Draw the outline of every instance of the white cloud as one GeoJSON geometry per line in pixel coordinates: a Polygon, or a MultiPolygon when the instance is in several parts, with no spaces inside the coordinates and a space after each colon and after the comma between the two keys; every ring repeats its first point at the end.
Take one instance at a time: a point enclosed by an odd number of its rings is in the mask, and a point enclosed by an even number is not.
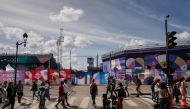
{"type": "Polygon", "coordinates": [[[75,39],[74,44],[76,47],[84,47],[90,44],[92,44],[92,42],[87,39],[86,38],[77,36],[75,39]]]}
{"type": "Polygon", "coordinates": [[[16,49],[14,48],[16,47],[9,46],[11,45],[3,44],[0,43],[0,47],[1,53],[4,52],[9,52],[7,51],[11,52],[16,49]]]}
{"type": "Polygon", "coordinates": [[[144,40],[132,39],[130,41],[126,42],[125,47],[129,47],[133,46],[136,47],[141,46],[145,46],[149,43],[148,42],[144,40]]]}
{"type": "Polygon", "coordinates": [[[54,21],[66,22],[77,21],[80,17],[81,16],[82,16],[84,12],[82,11],[84,10],[79,9],[75,9],[71,7],[65,6],[64,7],[62,10],[60,10],[59,14],[57,14],[51,13],[49,17],[51,21],[56,22],[54,21]]]}
{"type": "Polygon", "coordinates": [[[76,37],[72,36],[74,37],[69,36],[65,36],[64,38],[64,42],[62,43],[63,45],[63,47],[68,48],[72,48],[73,49],[78,48],[82,48],[89,45],[89,44],[93,44],[92,43],[88,38],[86,38],[79,36],[76,37]]]}
{"type": "Polygon", "coordinates": [[[43,40],[44,40],[44,38],[38,34],[32,31],[28,32],[30,33],[27,33],[29,37],[28,41],[29,40],[31,42],[35,42],[35,41],[39,42],[43,40]]]}
{"type": "Polygon", "coordinates": [[[184,42],[189,41],[190,41],[190,33],[189,33],[185,31],[184,32],[177,34],[176,33],[177,41],[186,41],[184,42]]]}
{"type": "Polygon", "coordinates": [[[17,38],[18,39],[22,39],[23,37],[22,36],[24,32],[24,30],[20,28],[14,27],[2,27],[2,30],[5,35],[7,39],[17,38]]]}
{"type": "Polygon", "coordinates": [[[1,21],[0,24],[0,28],[4,26],[4,25],[1,21]]]}

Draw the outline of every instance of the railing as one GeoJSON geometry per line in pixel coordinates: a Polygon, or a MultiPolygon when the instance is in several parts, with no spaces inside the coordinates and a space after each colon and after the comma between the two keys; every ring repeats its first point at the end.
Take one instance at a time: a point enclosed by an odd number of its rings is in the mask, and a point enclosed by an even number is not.
{"type": "MultiPolygon", "coordinates": [[[[103,60],[105,58],[111,57],[110,58],[116,55],[123,54],[128,51],[132,51],[133,49],[133,51],[137,51],[153,48],[161,48],[165,47],[165,43],[161,44],[154,44],[144,45],[130,46],[125,46],[112,51],[108,53],[102,55],[103,60]]],[[[190,46],[190,41],[186,42],[180,41],[178,41],[178,46],[176,47],[184,47],[182,46],[187,47],[188,47],[189,44],[190,46]]]]}

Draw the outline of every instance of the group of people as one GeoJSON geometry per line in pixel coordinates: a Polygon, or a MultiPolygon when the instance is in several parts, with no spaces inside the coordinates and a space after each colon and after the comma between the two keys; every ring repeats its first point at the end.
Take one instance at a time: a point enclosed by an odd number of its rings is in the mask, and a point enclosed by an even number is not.
{"type": "Polygon", "coordinates": [[[7,81],[3,81],[5,82],[1,85],[0,90],[0,92],[2,97],[1,100],[2,98],[1,102],[3,103],[3,107],[2,107],[3,109],[9,106],[11,106],[11,109],[14,109],[15,102],[15,98],[17,94],[18,102],[19,103],[21,103],[21,99],[23,95],[23,85],[20,79],[18,83],[19,84],[13,84],[13,82],[9,82],[9,84],[7,81]]]}
{"type": "Polygon", "coordinates": [[[161,82],[161,80],[157,78],[155,79],[151,85],[152,96],[152,100],[156,102],[158,104],[164,109],[169,109],[173,107],[170,105],[173,100],[174,99],[178,104],[180,97],[181,99],[181,95],[185,95],[185,97],[187,93],[186,88],[186,81],[184,77],[179,80],[177,80],[173,81],[171,85],[170,86],[166,86],[168,85],[164,82],[161,82]]]}
{"type": "MultiPolygon", "coordinates": [[[[108,82],[106,94],[103,94],[103,107],[106,109],[110,109],[110,104],[112,104],[112,109],[123,109],[123,99],[128,96],[130,96],[128,89],[129,84],[129,80],[128,80],[126,75],[123,82],[120,82],[116,83],[116,81],[114,77],[113,76],[109,76],[111,77],[108,77],[108,82]],[[108,97],[106,96],[111,95],[108,97]]],[[[139,87],[140,89],[140,86],[139,87]]]]}
{"type": "Polygon", "coordinates": [[[71,106],[70,105],[68,102],[68,90],[69,92],[68,87],[67,80],[63,80],[65,81],[61,81],[61,83],[59,87],[59,94],[58,103],[54,106],[57,108],[60,102],[61,103],[62,103],[63,108],[68,108],[66,106],[67,103],[67,106],[71,106]],[[66,104],[64,103],[66,102],[66,104]]]}
{"type": "Polygon", "coordinates": [[[38,88],[38,85],[35,80],[32,85],[31,91],[33,92],[33,101],[35,96],[36,98],[37,96],[37,100],[41,100],[39,99],[40,97],[40,93],[42,89],[44,93],[44,94],[47,99],[50,99],[50,85],[49,81],[42,82],[38,88]]]}
{"type": "Polygon", "coordinates": [[[34,101],[34,97],[37,97],[37,100],[40,101],[39,104],[39,109],[45,109],[45,105],[46,97],[49,101],[50,99],[50,85],[49,81],[43,82],[40,84],[39,89],[37,84],[36,81],[34,81],[32,85],[31,91],[33,92],[33,98],[32,98],[34,101]]]}

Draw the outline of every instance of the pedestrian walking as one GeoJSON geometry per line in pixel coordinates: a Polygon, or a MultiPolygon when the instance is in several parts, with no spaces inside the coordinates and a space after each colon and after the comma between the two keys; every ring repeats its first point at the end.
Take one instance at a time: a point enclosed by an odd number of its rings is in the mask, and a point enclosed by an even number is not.
{"type": "Polygon", "coordinates": [[[112,77],[110,75],[108,78],[108,81],[106,93],[108,95],[109,92],[110,94],[110,98],[111,96],[111,94],[112,90],[111,92],[112,87],[111,83],[112,85],[112,77]]]}
{"type": "Polygon", "coordinates": [[[111,101],[109,99],[108,101],[107,94],[103,94],[102,96],[103,98],[102,102],[103,100],[103,109],[110,109],[110,105],[111,101]]]}
{"type": "Polygon", "coordinates": [[[49,81],[46,81],[45,88],[45,97],[49,98],[47,99],[50,100],[50,85],[49,81]]]}
{"type": "Polygon", "coordinates": [[[160,83],[160,79],[157,79],[156,82],[154,89],[155,90],[155,94],[154,99],[157,104],[158,104],[159,100],[159,95],[160,83]]]}
{"type": "Polygon", "coordinates": [[[129,97],[128,85],[129,87],[129,82],[127,78],[127,75],[125,75],[124,84],[125,91],[126,91],[128,95],[129,97]]]}
{"type": "Polygon", "coordinates": [[[67,80],[64,80],[64,91],[65,95],[64,93],[65,99],[65,101],[68,107],[70,104],[68,102],[68,89],[67,80]]]}
{"type": "Polygon", "coordinates": [[[16,87],[17,91],[18,103],[21,103],[21,99],[23,95],[23,83],[22,85],[21,80],[19,80],[19,82],[17,86],[16,87]]]}
{"type": "Polygon", "coordinates": [[[157,81],[157,77],[152,83],[150,87],[151,89],[152,94],[151,92],[152,98],[153,102],[155,99],[155,86],[157,81]]]}
{"type": "Polygon", "coordinates": [[[45,106],[45,100],[46,102],[45,95],[45,88],[41,87],[40,89],[39,96],[39,101],[40,99],[39,105],[39,109],[46,109],[45,106]]]}
{"type": "Polygon", "coordinates": [[[111,97],[113,96],[113,92],[117,97],[117,93],[114,91],[116,87],[116,81],[113,77],[111,85],[111,97]]]}
{"type": "Polygon", "coordinates": [[[61,83],[59,87],[59,96],[58,103],[54,106],[57,108],[59,103],[62,102],[63,109],[64,108],[68,108],[65,106],[65,102],[64,91],[64,81],[61,81],[61,83]]]}
{"type": "Polygon", "coordinates": [[[141,80],[137,77],[139,76],[136,76],[136,84],[137,88],[136,86],[137,96],[135,97],[139,97],[139,95],[143,95],[142,94],[140,90],[140,87],[142,84],[141,80]]]}
{"type": "Polygon", "coordinates": [[[4,104],[8,101],[7,96],[7,89],[8,85],[7,87],[7,81],[4,81],[4,82],[1,88],[2,88],[2,103],[4,104]]]}
{"type": "Polygon", "coordinates": [[[93,103],[92,105],[96,107],[96,101],[95,103],[96,96],[98,93],[98,89],[97,84],[96,84],[94,79],[92,79],[92,82],[90,86],[90,92],[93,103]]]}
{"type": "Polygon", "coordinates": [[[169,101],[171,97],[171,96],[168,90],[165,82],[162,82],[160,85],[159,93],[160,103],[160,108],[163,109],[170,109],[170,101],[169,101]]]}
{"type": "Polygon", "coordinates": [[[173,86],[173,98],[175,98],[175,102],[178,103],[179,103],[179,99],[180,91],[178,84],[178,82],[176,81],[173,86]]]}
{"type": "Polygon", "coordinates": [[[185,97],[187,93],[186,86],[186,82],[184,77],[182,77],[180,81],[180,90],[181,94],[185,94],[185,97]]]}
{"type": "Polygon", "coordinates": [[[38,91],[38,87],[36,81],[34,81],[32,85],[31,91],[33,92],[33,99],[34,101],[34,96],[38,98],[38,95],[35,93],[38,91]]]}
{"type": "Polygon", "coordinates": [[[9,84],[7,88],[7,93],[8,103],[3,106],[3,109],[4,109],[8,106],[11,105],[11,109],[14,109],[15,100],[16,92],[16,87],[15,85],[14,87],[12,82],[9,82],[9,84]]]}
{"type": "Polygon", "coordinates": [[[126,93],[122,83],[120,83],[122,82],[118,83],[118,87],[114,90],[119,93],[116,95],[118,95],[117,98],[118,99],[117,104],[117,109],[123,109],[123,98],[126,97],[126,93]]]}
{"type": "Polygon", "coordinates": [[[2,84],[0,82],[0,105],[2,103],[2,99],[3,93],[2,84]]]}

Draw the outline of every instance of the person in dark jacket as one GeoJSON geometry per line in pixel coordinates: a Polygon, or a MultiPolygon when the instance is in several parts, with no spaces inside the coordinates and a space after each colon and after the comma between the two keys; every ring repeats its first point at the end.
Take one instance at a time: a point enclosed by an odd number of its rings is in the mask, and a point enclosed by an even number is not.
{"type": "Polygon", "coordinates": [[[4,109],[8,106],[11,105],[11,109],[14,109],[15,100],[16,92],[16,87],[12,85],[14,84],[11,82],[10,82],[7,88],[7,97],[9,102],[3,106],[3,109],[4,109]]]}
{"type": "Polygon", "coordinates": [[[118,83],[118,87],[114,90],[117,92],[118,92],[118,94],[117,99],[118,97],[117,106],[118,108],[116,109],[123,109],[123,105],[122,107],[123,103],[123,98],[126,97],[126,93],[122,83],[120,83],[122,82],[118,83]]]}
{"type": "Polygon", "coordinates": [[[36,95],[36,91],[38,91],[38,87],[36,83],[36,81],[34,81],[32,87],[31,91],[33,91],[33,99],[34,101],[34,97],[35,95],[38,99],[37,93],[36,95]]]}
{"type": "Polygon", "coordinates": [[[90,87],[90,93],[92,98],[93,104],[92,105],[96,107],[96,103],[95,100],[96,96],[98,93],[98,89],[97,84],[96,84],[94,79],[93,79],[91,84],[90,87]]]}
{"type": "Polygon", "coordinates": [[[138,96],[143,94],[142,93],[140,90],[140,87],[142,84],[141,80],[137,77],[139,76],[136,76],[136,84],[137,88],[136,86],[137,96],[135,97],[140,97],[138,96]]]}
{"type": "Polygon", "coordinates": [[[21,80],[19,80],[19,82],[17,86],[17,91],[18,103],[21,103],[21,99],[23,95],[23,83],[22,85],[21,80]]]}

